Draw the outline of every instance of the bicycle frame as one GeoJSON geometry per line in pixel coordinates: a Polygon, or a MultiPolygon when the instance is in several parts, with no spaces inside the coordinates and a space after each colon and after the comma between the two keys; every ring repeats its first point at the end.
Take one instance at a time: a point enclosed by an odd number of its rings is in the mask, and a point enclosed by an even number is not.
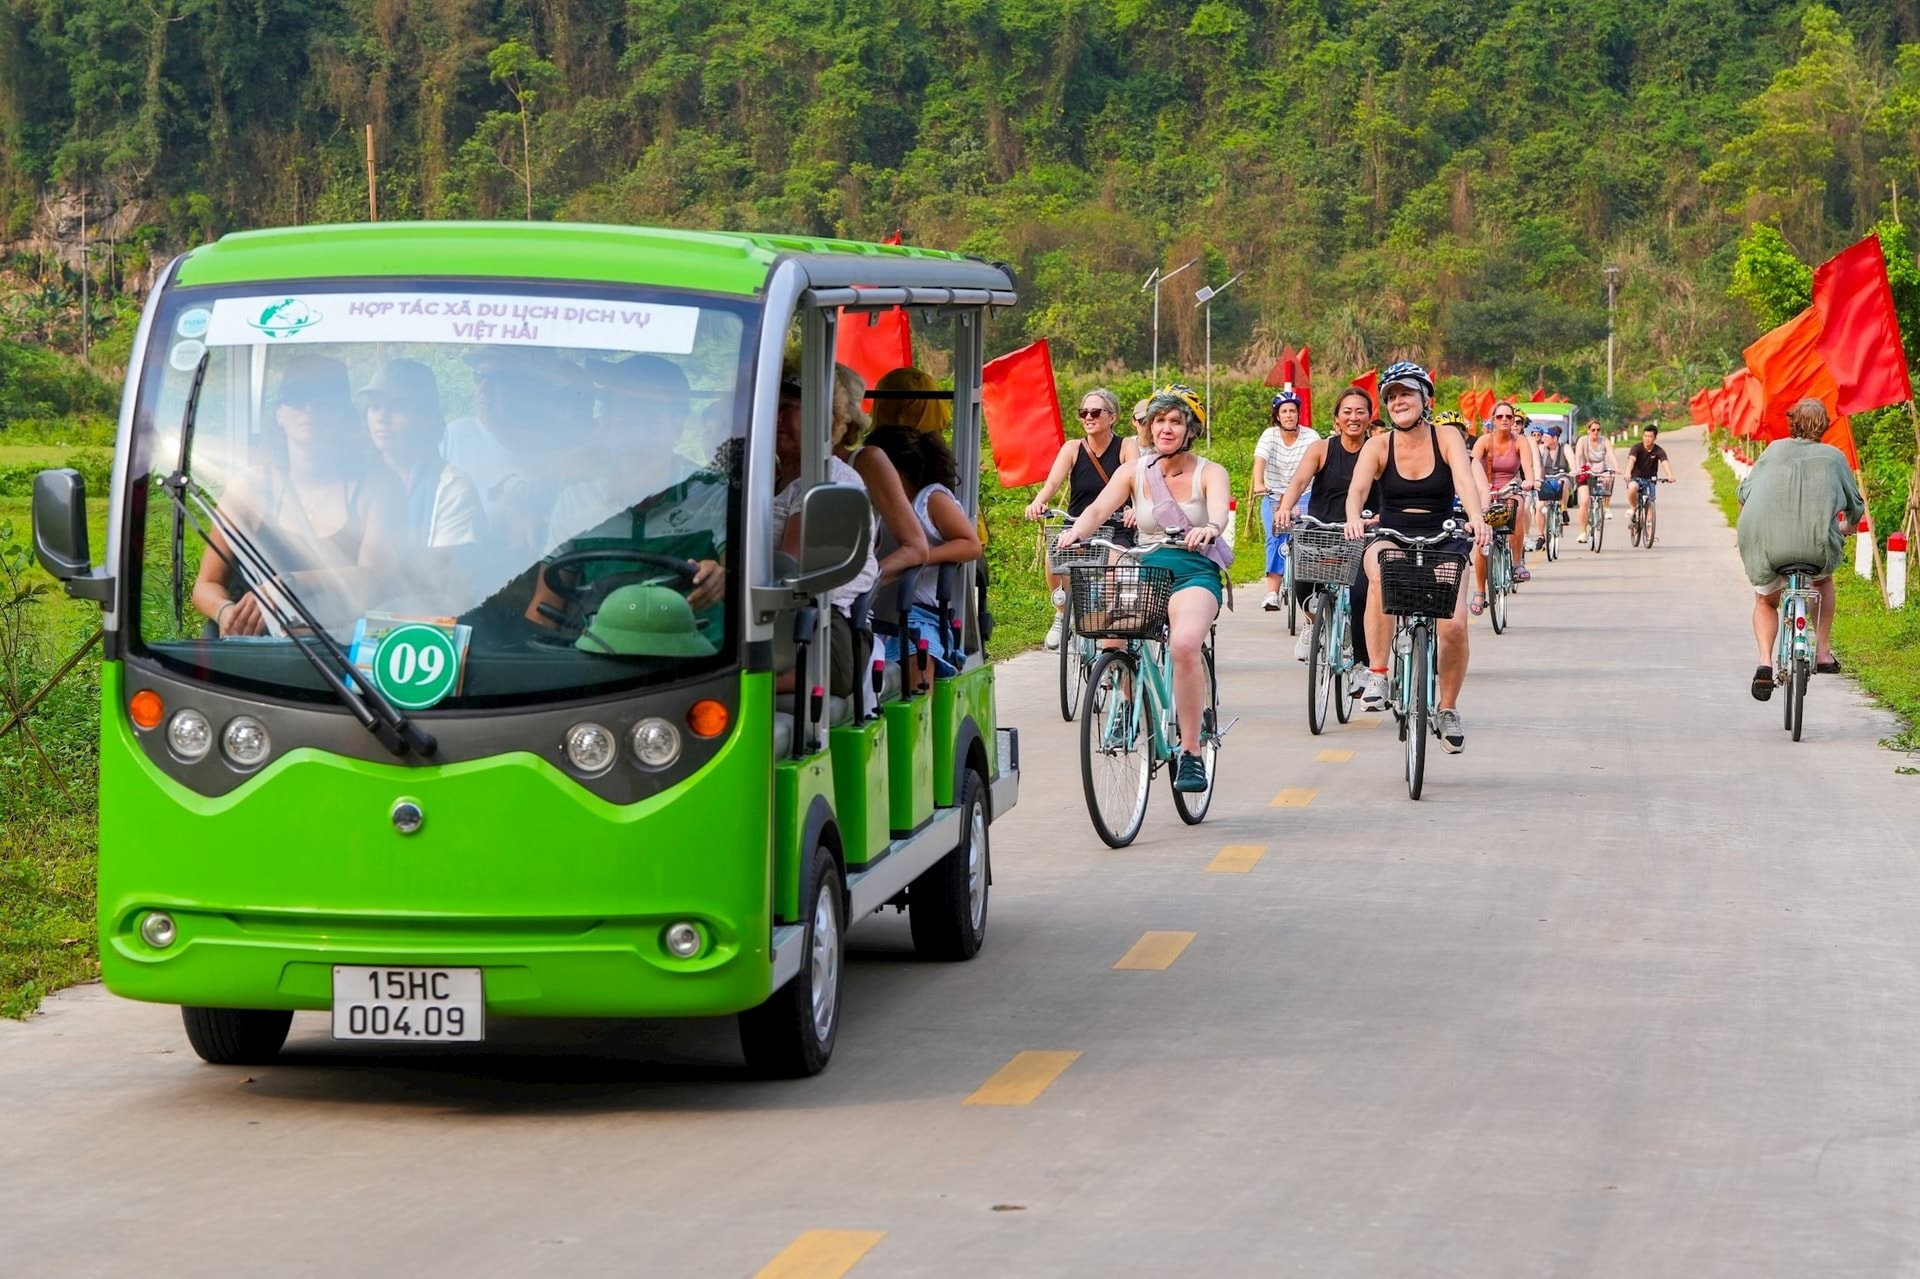
{"type": "Polygon", "coordinates": [[[1424,675],[1426,686],[1426,705],[1431,708],[1437,705],[1438,636],[1431,620],[1418,617],[1402,617],[1397,619],[1392,639],[1391,674],[1389,684],[1389,706],[1397,718],[1404,721],[1409,713],[1413,673],[1408,668],[1416,631],[1425,631],[1428,641],[1425,647],[1426,659],[1424,675]]]}
{"type": "Polygon", "coordinates": [[[1137,682],[1133,694],[1124,704],[1129,720],[1124,725],[1112,717],[1119,711],[1111,705],[1106,708],[1105,736],[1129,740],[1144,728],[1151,736],[1153,768],[1171,760],[1178,741],[1178,724],[1168,724],[1174,713],[1172,690],[1170,649],[1164,641],[1128,641],[1125,651],[1132,659],[1129,664],[1137,682]],[[1153,702],[1153,714],[1149,722],[1142,724],[1143,707],[1146,702],[1153,702]],[[1115,731],[1124,728],[1124,734],[1115,731]]]}
{"type": "Polygon", "coordinates": [[[1789,575],[1779,603],[1779,623],[1775,647],[1776,682],[1784,683],[1794,661],[1803,660],[1810,666],[1815,662],[1820,595],[1800,574],[1789,575]]]}

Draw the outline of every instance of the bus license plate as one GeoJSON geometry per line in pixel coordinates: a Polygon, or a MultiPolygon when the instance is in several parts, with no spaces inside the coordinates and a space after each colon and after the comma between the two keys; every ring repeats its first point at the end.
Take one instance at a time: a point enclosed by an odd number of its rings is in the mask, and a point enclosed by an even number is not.
{"type": "Polygon", "coordinates": [[[481,968],[400,968],[336,965],[333,969],[332,1037],[338,1040],[374,1040],[427,1042],[483,1041],[485,1009],[481,968]]]}

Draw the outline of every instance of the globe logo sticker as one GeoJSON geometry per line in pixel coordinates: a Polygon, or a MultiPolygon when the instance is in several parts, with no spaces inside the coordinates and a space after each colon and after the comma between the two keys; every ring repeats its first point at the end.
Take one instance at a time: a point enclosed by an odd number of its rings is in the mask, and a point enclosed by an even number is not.
{"type": "Polygon", "coordinates": [[[459,655],[451,638],[439,628],[417,623],[398,626],[383,638],[373,658],[373,681],[381,693],[396,706],[407,711],[431,708],[451,693],[458,681],[459,655]]]}
{"type": "Polygon", "coordinates": [[[246,321],[250,326],[273,340],[290,337],[319,322],[323,316],[298,298],[288,298],[264,307],[258,318],[246,321]]]}

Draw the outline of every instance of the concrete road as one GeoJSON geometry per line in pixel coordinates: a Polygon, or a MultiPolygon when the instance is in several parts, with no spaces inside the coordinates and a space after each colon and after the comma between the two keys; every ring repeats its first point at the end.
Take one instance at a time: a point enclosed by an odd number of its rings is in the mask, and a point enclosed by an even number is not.
{"type": "Polygon", "coordinates": [[[1311,1275],[1875,1276],[1920,1273],[1920,786],[1876,743],[1892,726],[1839,678],[1817,680],[1799,746],[1748,695],[1747,587],[1700,468],[1700,444],[1680,440],[1657,549],[1631,550],[1621,521],[1602,555],[1573,546],[1517,596],[1506,636],[1476,625],[1464,756],[1434,756],[1423,802],[1406,799],[1394,734],[1373,715],[1314,739],[1305,730],[1303,676],[1276,616],[1243,606],[1222,628],[1223,698],[1236,728],[1211,819],[1183,828],[1160,785],[1138,844],[1109,852],[1088,829],[1070,732],[1052,714],[1054,665],[1036,654],[1006,667],[1002,711],[1026,733],[1023,805],[993,830],[997,874],[988,949],[966,966],[914,963],[897,918],[862,925],[837,1060],[817,1081],[769,1086],[740,1078],[729,1025],[517,1025],[477,1053],[378,1056],[332,1044],[323,1018],[302,1015],[284,1062],[250,1071],[206,1066],[191,1055],[173,1012],[76,989],[27,1024],[0,1024],[0,1272],[10,1276],[260,1274],[860,1276],[1311,1275]]]}

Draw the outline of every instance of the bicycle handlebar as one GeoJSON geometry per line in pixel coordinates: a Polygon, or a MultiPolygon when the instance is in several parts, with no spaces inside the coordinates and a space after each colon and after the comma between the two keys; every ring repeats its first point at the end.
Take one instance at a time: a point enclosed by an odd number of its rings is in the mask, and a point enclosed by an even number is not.
{"type": "Polygon", "coordinates": [[[1377,530],[1378,535],[1391,540],[1400,546],[1412,549],[1424,549],[1436,547],[1445,542],[1456,539],[1463,530],[1458,521],[1447,520],[1439,534],[1426,537],[1414,537],[1384,527],[1377,530]]]}

